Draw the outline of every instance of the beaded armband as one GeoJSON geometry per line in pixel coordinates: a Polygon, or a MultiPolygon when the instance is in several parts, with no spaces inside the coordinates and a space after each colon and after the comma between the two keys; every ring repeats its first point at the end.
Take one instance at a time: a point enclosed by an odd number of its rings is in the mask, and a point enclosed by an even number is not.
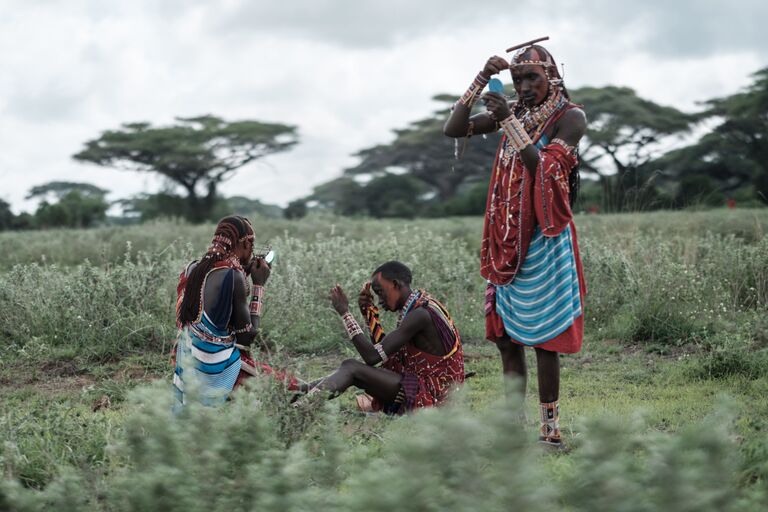
{"type": "Polygon", "coordinates": [[[249,323],[244,326],[245,327],[238,329],[236,329],[232,332],[235,334],[239,334],[251,331],[252,329],[252,325],[253,324],[249,323]]]}
{"type": "Polygon", "coordinates": [[[478,98],[480,93],[488,83],[489,79],[486,78],[479,73],[478,74],[470,85],[466,92],[462,96],[459,100],[460,103],[471,109],[478,98]]]}
{"type": "Polygon", "coordinates": [[[363,334],[363,330],[354,318],[350,312],[346,312],[342,317],[344,323],[344,327],[347,334],[351,341],[354,337],[359,334],[363,334]]]}
{"type": "Polygon", "coordinates": [[[567,143],[562,139],[558,138],[554,138],[552,141],[553,144],[557,144],[561,146],[567,151],[570,153],[574,153],[575,151],[575,147],[570,145],[567,143]]]}
{"type": "Polygon", "coordinates": [[[252,297],[249,306],[250,314],[256,316],[260,316],[262,311],[264,295],[264,290],[263,286],[254,285],[252,291],[252,297]]]}
{"type": "Polygon", "coordinates": [[[378,353],[381,359],[382,363],[385,363],[388,359],[388,357],[383,348],[381,344],[382,343],[377,343],[373,345],[376,350],[378,353]]]}
{"type": "Polygon", "coordinates": [[[520,151],[532,143],[532,141],[521,122],[512,114],[500,122],[499,123],[511,145],[516,151],[520,151]]]}

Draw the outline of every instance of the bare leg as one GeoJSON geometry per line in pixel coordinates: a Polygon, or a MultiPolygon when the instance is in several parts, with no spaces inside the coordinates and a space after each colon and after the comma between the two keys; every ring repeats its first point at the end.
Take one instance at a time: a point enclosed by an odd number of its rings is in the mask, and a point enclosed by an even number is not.
{"type": "Polygon", "coordinates": [[[496,342],[497,347],[501,355],[503,374],[507,381],[515,381],[515,387],[507,387],[507,392],[511,391],[520,392],[524,397],[526,390],[527,369],[524,348],[523,346],[512,342],[507,336],[500,341],[496,342]]]}
{"type": "Polygon", "coordinates": [[[354,385],[385,403],[389,403],[394,401],[400,389],[401,375],[386,369],[371,367],[360,361],[353,359],[344,360],[338,370],[324,379],[318,385],[323,389],[327,389],[337,396],[344,392],[347,388],[354,385]]]}
{"type": "Polygon", "coordinates": [[[559,353],[548,351],[536,348],[538,376],[539,394],[541,403],[550,403],[559,400],[560,375],[560,370],[559,353]]]}

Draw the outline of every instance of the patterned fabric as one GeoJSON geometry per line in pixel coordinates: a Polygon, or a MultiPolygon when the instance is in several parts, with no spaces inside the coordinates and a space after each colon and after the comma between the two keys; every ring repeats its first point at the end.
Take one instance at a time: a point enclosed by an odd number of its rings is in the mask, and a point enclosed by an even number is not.
{"type": "Polygon", "coordinates": [[[225,402],[234,387],[241,369],[241,353],[235,345],[234,336],[227,330],[218,329],[204,312],[201,322],[188,325],[183,329],[176,348],[176,364],[173,381],[178,410],[186,401],[190,386],[194,388],[194,394],[202,404],[212,406],[225,402]]]}
{"type": "Polygon", "coordinates": [[[486,294],[486,338],[495,342],[508,336],[515,342],[558,352],[571,353],[580,351],[583,337],[583,321],[582,306],[585,287],[570,204],[569,173],[577,165],[576,152],[558,143],[550,143],[544,132],[568,110],[577,106],[569,102],[558,101],[549,117],[536,125],[525,126],[539,150],[539,161],[535,173],[531,173],[525,166],[517,151],[512,150],[504,135],[494,162],[486,209],[481,254],[481,274],[490,282],[486,294]],[[543,243],[545,253],[555,249],[558,254],[542,256],[538,251],[529,262],[528,254],[539,249],[543,243]]]}
{"type": "Polygon", "coordinates": [[[379,310],[376,306],[370,305],[364,312],[367,327],[373,343],[380,343],[383,338],[385,333],[381,324],[379,314],[379,310]]]}
{"type": "Polygon", "coordinates": [[[415,347],[410,341],[397,352],[391,355],[382,367],[402,375],[401,385],[404,398],[403,403],[383,404],[374,398],[373,409],[393,414],[402,414],[416,408],[439,405],[446,399],[452,387],[464,381],[464,362],[460,334],[444,306],[437,300],[420,290],[410,310],[426,308],[438,332],[446,354],[442,356],[426,353],[415,347]]]}
{"type": "Polygon", "coordinates": [[[544,237],[537,226],[526,257],[514,281],[508,285],[495,287],[496,312],[502,319],[506,332],[512,339],[529,346],[539,345],[554,338],[566,330],[582,312],[578,276],[570,227],[555,237],[544,237]]]}
{"type": "MultiPolygon", "coordinates": [[[[514,278],[525,256],[536,225],[540,226],[545,236],[556,236],[571,222],[572,216],[569,200],[568,174],[577,163],[576,156],[559,144],[550,144],[543,134],[532,138],[539,149],[539,162],[535,175],[526,169],[518,152],[514,151],[503,136],[493,166],[485,214],[483,240],[481,246],[481,275],[495,285],[509,284],[514,278]]],[[[554,115],[546,124],[551,124],[575,104],[567,104],[554,115]]]]}

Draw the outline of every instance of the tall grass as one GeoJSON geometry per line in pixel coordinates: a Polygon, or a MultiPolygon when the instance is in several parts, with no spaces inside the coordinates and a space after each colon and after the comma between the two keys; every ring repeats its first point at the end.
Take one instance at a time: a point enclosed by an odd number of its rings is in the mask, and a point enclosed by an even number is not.
{"type": "MultiPolygon", "coordinates": [[[[718,333],[739,331],[744,339],[759,340],[766,330],[760,322],[768,306],[768,237],[762,236],[768,215],[760,210],[736,215],[729,211],[688,214],[680,213],[578,217],[577,222],[588,289],[586,308],[587,333],[591,336],[617,339],[668,350],[673,347],[715,339],[718,333]]],[[[70,245],[56,253],[58,261],[18,264],[0,274],[0,355],[3,359],[52,357],[60,359],[102,360],[139,352],[158,353],[167,349],[174,335],[173,310],[175,279],[186,262],[201,254],[212,228],[157,223],[142,227],[122,228],[105,232],[81,231],[34,233],[52,238],[54,246],[68,239],[70,245]],[[102,257],[67,263],[98,248],[91,245],[95,237],[103,242],[102,257]],[[119,246],[122,252],[119,259],[112,254],[119,246]]],[[[318,218],[303,224],[285,221],[257,223],[257,229],[277,250],[280,258],[268,283],[263,331],[280,346],[292,352],[317,352],[344,348],[342,327],[326,300],[329,288],[337,282],[343,285],[354,305],[356,293],[378,263],[397,258],[413,268],[416,286],[426,288],[448,306],[467,342],[484,339],[482,308],[484,283],[478,274],[479,219],[403,222],[354,221],[337,218],[318,218]]],[[[4,252],[11,244],[22,254],[40,242],[24,233],[4,236],[4,252]]],[[[384,322],[391,329],[392,318],[384,322]]]]}

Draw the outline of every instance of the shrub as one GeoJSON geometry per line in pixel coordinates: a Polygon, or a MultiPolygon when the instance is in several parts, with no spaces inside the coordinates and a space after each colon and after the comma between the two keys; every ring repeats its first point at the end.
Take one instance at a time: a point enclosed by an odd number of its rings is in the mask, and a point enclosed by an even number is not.
{"type": "Polygon", "coordinates": [[[0,482],[0,497],[13,510],[34,510],[46,503],[57,503],[57,510],[109,509],[114,511],[281,510],[417,510],[539,510],[543,505],[577,511],[612,510],[662,510],[731,511],[757,509],[768,504],[759,484],[749,485],[740,480],[746,463],[730,434],[733,421],[729,413],[720,412],[673,435],[649,431],[645,423],[598,419],[586,423],[575,449],[567,458],[539,453],[533,439],[513,418],[514,407],[500,405],[481,413],[471,412],[459,404],[420,412],[408,418],[379,418],[373,425],[368,418],[341,417],[335,403],[321,410],[322,421],[301,436],[302,441],[285,446],[277,436],[279,415],[263,397],[272,391],[263,387],[239,394],[227,407],[212,409],[191,406],[179,417],[171,416],[168,390],[157,386],[134,394],[141,406],[128,420],[123,434],[112,448],[110,471],[93,482],[75,470],[65,471],[43,491],[22,488],[7,479],[0,482]],[[363,425],[379,431],[379,444],[356,444],[355,438],[363,425]],[[563,462],[568,465],[553,480],[551,468],[563,462]]]}

